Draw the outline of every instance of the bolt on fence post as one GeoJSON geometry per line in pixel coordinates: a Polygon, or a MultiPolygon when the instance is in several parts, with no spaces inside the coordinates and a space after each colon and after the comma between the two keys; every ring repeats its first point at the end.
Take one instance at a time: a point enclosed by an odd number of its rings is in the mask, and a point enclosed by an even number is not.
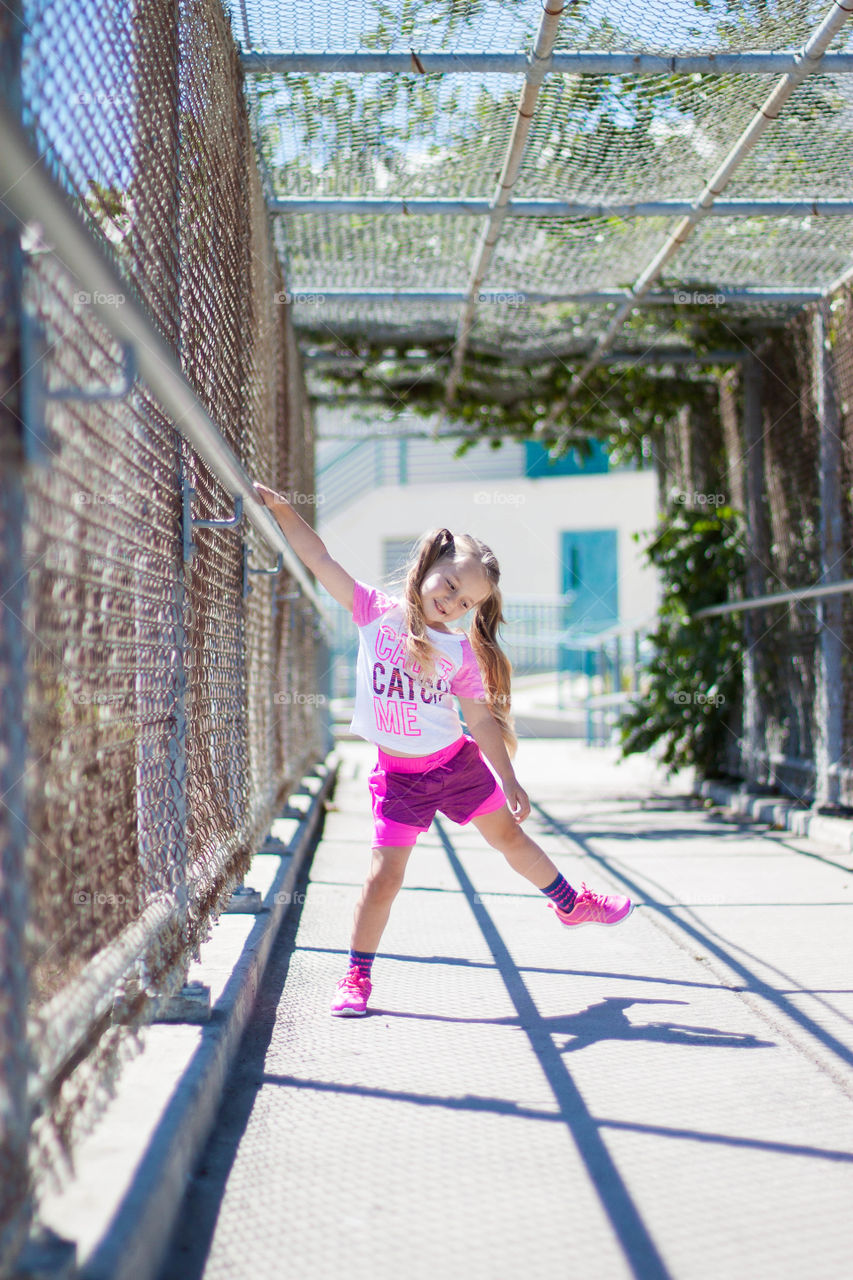
{"type": "MultiPolygon", "coordinates": [[[[745,594],[747,598],[761,595],[764,588],[765,537],[764,486],[764,459],[761,398],[762,392],[762,365],[751,352],[743,367],[744,465],[746,476],[745,488],[746,554],[745,594]]],[[[762,630],[760,612],[751,608],[744,613],[743,696],[743,760],[747,781],[758,781],[763,734],[758,679],[760,660],[758,640],[762,630]]]]}
{"type": "MultiPolygon", "coordinates": [[[[834,367],[828,332],[829,304],[823,301],[816,306],[812,321],[812,376],[819,429],[819,514],[821,585],[839,581],[843,578],[842,496],[841,491],[842,457],[840,420],[834,380],[834,367]]],[[[839,799],[839,780],[837,768],[842,752],[842,720],[843,698],[838,695],[842,687],[842,634],[843,598],[837,594],[816,601],[819,626],[814,717],[815,786],[814,807],[837,804],[839,799]]]]}

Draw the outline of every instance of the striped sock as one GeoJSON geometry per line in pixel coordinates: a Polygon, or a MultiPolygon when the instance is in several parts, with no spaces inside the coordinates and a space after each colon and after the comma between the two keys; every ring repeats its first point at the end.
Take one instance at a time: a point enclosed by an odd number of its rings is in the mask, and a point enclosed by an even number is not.
{"type": "Polygon", "coordinates": [[[371,969],[376,953],[369,953],[357,951],[351,949],[349,955],[349,964],[350,970],[355,969],[358,971],[360,977],[369,979],[371,974],[371,969]]]}
{"type": "Polygon", "coordinates": [[[562,874],[559,874],[553,882],[541,890],[545,894],[565,913],[570,912],[574,906],[577,896],[577,891],[573,889],[562,874]]]}

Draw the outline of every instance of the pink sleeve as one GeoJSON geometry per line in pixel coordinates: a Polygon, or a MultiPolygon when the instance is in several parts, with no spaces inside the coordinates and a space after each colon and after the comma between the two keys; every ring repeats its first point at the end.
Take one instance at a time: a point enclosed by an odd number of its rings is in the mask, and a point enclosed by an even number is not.
{"type": "Polygon", "coordinates": [[[378,589],[355,580],[354,584],[353,607],[353,620],[357,626],[364,626],[395,606],[396,601],[378,589]]]}
{"type": "Polygon", "coordinates": [[[450,690],[456,697],[485,701],[486,697],[481,674],[475,656],[468,640],[462,638],[463,659],[461,667],[451,681],[450,690]]]}

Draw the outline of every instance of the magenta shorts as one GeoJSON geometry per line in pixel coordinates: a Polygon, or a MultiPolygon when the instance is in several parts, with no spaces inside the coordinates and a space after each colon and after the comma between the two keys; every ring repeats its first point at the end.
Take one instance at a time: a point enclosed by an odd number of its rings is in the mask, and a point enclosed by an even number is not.
{"type": "Polygon", "coordinates": [[[504,793],[483,759],[474,740],[465,735],[451,745],[427,756],[402,758],[388,755],[380,749],[377,763],[369,778],[374,820],[375,835],[373,847],[393,846],[412,847],[420,834],[428,829],[437,811],[458,823],[463,824],[478,816],[498,810],[506,803],[504,793]]]}

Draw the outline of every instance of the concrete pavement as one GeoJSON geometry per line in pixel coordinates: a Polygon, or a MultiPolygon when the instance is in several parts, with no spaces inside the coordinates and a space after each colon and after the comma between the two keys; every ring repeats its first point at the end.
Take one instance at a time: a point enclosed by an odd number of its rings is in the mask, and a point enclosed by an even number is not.
{"type": "Polygon", "coordinates": [[[437,822],[415,851],[375,967],[372,1012],[366,1019],[331,1019],[327,1003],[345,961],[351,913],[368,861],[370,747],[343,742],[337,793],[297,911],[285,918],[214,1131],[187,1194],[161,1280],[367,1280],[574,1277],[655,1280],[847,1280],[853,1262],[853,857],[805,839],[706,812],[644,759],[616,766],[616,753],[568,741],[528,741],[519,748],[518,772],[536,804],[526,829],[544,845],[571,882],[631,893],[638,905],[629,920],[615,928],[562,929],[534,890],[470,829],[437,822]]]}

